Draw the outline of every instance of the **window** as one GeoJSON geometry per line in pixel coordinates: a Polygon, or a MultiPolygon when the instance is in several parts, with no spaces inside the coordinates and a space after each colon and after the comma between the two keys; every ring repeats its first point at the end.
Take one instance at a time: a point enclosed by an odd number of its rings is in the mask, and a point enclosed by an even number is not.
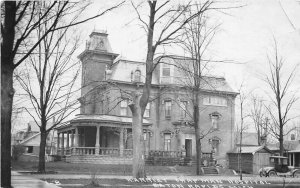
{"type": "Polygon", "coordinates": [[[222,115],[217,112],[214,112],[209,115],[211,120],[213,130],[214,129],[219,129],[219,120],[221,116],[222,115]]]}
{"type": "Polygon", "coordinates": [[[227,106],[227,102],[226,98],[213,96],[209,96],[204,98],[203,99],[203,104],[206,105],[222,106],[227,106]]]}
{"type": "Polygon", "coordinates": [[[166,151],[170,151],[171,149],[171,133],[165,133],[164,136],[164,150],[166,151]]]}
{"type": "Polygon", "coordinates": [[[28,146],[27,149],[27,153],[33,153],[33,146],[28,146]]]}
{"type": "Polygon", "coordinates": [[[212,127],[215,129],[218,129],[218,116],[214,115],[212,115],[211,118],[212,123],[212,127]]]}
{"type": "Polygon", "coordinates": [[[150,103],[148,103],[145,110],[144,115],[144,117],[150,117],[150,103]]]}
{"type": "Polygon", "coordinates": [[[172,105],[171,100],[167,100],[169,101],[164,101],[165,105],[165,115],[166,119],[170,119],[171,117],[171,107],[172,105]]]}
{"type": "Polygon", "coordinates": [[[291,140],[295,140],[295,134],[291,134],[291,140]]]}
{"type": "Polygon", "coordinates": [[[172,83],[172,79],[171,76],[172,74],[171,65],[167,64],[162,63],[164,64],[162,64],[161,73],[161,83],[163,84],[167,84],[172,83]]]}
{"type": "Polygon", "coordinates": [[[209,142],[212,148],[212,151],[211,152],[215,154],[218,154],[219,150],[220,139],[216,137],[212,137],[214,138],[209,139],[209,142]]]}
{"type": "Polygon", "coordinates": [[[100,111],[99,109],[100,113],[100,114],[104,114],[104,100],[101,100],[100,103],[100,111]]]}
{"type": "Polygon", "coordinates": [[[180,117],[183,118],[181,119],[186,118],[187,114],[187,106],[188,102],[186,101],[181,101],[180,104],[180,117]]]}
{"type": "Polygon", "coordinates": [[[135,72],[134,79],[135,82],[141,82],[141,72],[138,68],[135,72]]]}
{"type": "Polygon", "coordinates": [[[216,154],[218,154],[219,150],[219,140],[217,140],[213,139],[212,142],[212,151],[216,154]]]}
{"type": "Polygon", "coordinates": [[[120,109],[120,115],[123,116],[127,116],[127,111],[128,101],[127,100],[123,100],[122,102],[121,100],[120,109]]]}
{"type": "Polygon", "coordinates": [[[171,70],[170,65],[166,64],[162,64],[162,76],[165,77],[170,77],[171,75],[171,70]]]}

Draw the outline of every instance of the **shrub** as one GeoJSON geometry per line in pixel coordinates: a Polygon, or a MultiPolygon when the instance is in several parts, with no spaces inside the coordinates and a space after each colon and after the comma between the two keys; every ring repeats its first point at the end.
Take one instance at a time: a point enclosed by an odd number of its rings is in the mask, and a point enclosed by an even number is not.
{"type": "Polygon", "coordinates": [[[14,160],[18,160],[18,159],[25,151],[25,147],[23,145],[17,144],[18,145],[13,145],[12,152],[12,159],[14,160]]]}

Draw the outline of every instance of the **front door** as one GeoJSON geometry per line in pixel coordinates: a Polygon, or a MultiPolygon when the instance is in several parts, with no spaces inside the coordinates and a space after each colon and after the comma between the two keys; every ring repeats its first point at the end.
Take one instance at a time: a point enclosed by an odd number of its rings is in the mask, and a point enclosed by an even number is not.
{"type": "Polygon", "coordinates": [[[192,155],[192,139],[185,139],[185,143],[186,157],[191,157],[192,155]]]}

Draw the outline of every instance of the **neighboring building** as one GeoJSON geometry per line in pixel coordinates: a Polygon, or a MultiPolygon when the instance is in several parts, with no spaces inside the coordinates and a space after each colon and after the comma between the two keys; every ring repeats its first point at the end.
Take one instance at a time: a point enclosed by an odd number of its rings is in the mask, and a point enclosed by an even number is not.
{"type": "Polygon", "coordinates": [[[241,166],[242,172],[247,173],[254,174],[258,174],[259,169],[263,167],[269,166],[269,157],[272,156],[272,152],[265,146],[242,146],[241,148],[241,152],[239,146],[232,151],[228,153],[229,161],[229,168],[238,171],[240,171],[240,164],[241,166]],[[241,162],[239,157],[241,153],[241,162]]]}
{"type": "Polygon", "coordinates": [[[299,169],[300,165],[300,144],[298,140],[298,143],[296,147],[287,152],[288,153],[289,163],[290,166],[298,167],[299,169]]]}
{"type": "MultiPolygon", "coordinates": [[[[120,59],[116,59],[118,55],[112,52],[106,33],[92,32],[86,46],[86,50],[79,55],[82,65],[82,87],[80,100],[81,105],[80,112],[69,124],[57,128],[59,138],[67,138],[65,143],[64,139],[59,139],[58,145],[61,155],[66,155],[68,162],[118,163],[131,162],[132,148],[132,124],[131,112],[128,106],[130,102],[128,93],[135,90],[141,91],[145,78],[145,63],[120,59]],[[105,155],[110,157],[110,160],[102,159],[105,155]],[[127,157],[127,159],[117,160],[121,157],[127,157]]],[[[178,63],[188,64],[191,60],[178,58],[164,58],[162,61],[169,64],[158,64],[153,74],[150,101],[146,108],[143,121],[143,135],[145,155],[153,153],[169,156],[182,156],[190,158],[196,155],[196,142],[192,119],[192,102],[188,88],[183,82],[188,81],[174,65],[178,63]]],[[[202,139],[202,150],[206,155],[213,156],[218,163],[225,164],[227,158],[226,153],[233,149],[234,142],[235,100],[237,93],[232,90],[224,78],[208,77],[203,77],[203,84],[201,89],[200,106],[200,122],[203,133],[211,132],[202,139]]]]}
{"type": "Polygon", "coordinates": [[[300,140],[300,125],[298,122],[298,124],[294,126],[293,130],[289,131],[288,134],[284,135],[284,140],[289,141],[296,141],[300,140]]]}
{"type": "Polygon", "coordinates": [[[39,129],[34,122],[29,122],[27,125],[27,127],[23,129],[19,130],[15,133],[12,134],[12,142],[11,140],[12,145],[14,145],[22,142],[23,140],[36,134],[39,133],[39,129]]]}
{"type": "MultiPolygon", "coordinates": [[[[39,128],[36,124],[35,122],[29,122],[27,128],[19,131],[15,134],[13,136],[14,140],[15,140],[13,145],[22,145],[24,148],[24,153],[18,157],[19,162],[20,161],[38,161],[39,159],[40,143],[40,133],[39,128]]],[[[52,159],[51,155],[56,154],[56,135],[57,135],[56,131],[53,130],[48,134],[46,146],[46,151],[45,155],[46,161],[51,161],[52,159]]]]}

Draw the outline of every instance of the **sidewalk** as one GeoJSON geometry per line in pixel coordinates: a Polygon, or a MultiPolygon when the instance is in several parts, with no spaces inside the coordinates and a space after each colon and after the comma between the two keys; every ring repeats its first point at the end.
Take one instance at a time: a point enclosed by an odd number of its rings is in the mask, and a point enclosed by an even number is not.
{"type": "Polygon", "coordinates": [[[59,188],[59,187],[53,184],[50,184],[46,182],[42,181],[35,177],[31,176],[27,176],[14,171],[12,171],[12,186],[15,188],[59,188]]]}
{"type": "MultiPolygon", "coordinates": [[[[210,176],[184,176],[180,174],[175,174],[173,175],[164,176],[158,175],[160,176],[153,175],[155,176],[148,175],[147,178],[155,179],[168,180],[188,179],[209,180],[226,180],[237,181],[240,179],[239,176],[214,176],[216,175],[210,176]]],[[[92,175],[82,174],[83,175],[77,174],[32,174],[31,177],[39,179],[52,179],[56,180],[65,179],[90,179],[92,175]]],[[[258,176],[249,176],[247,177],[243,177],[243,181],[249,181],[254,180],[259,181],[261,180],[270,182],[274,182],[283,181],[284,178],[286,182],[299,182],[300,184],[300,178],[295,178],[289,177],[285,178],[281,177],[270,177],[266,178],[264,177],[262,178],[258,176]]],[[[96,175],[96,178],[101,179],[123,179],[127,180],[132,179],[132,176],[114,175],[96,175]]]]}

